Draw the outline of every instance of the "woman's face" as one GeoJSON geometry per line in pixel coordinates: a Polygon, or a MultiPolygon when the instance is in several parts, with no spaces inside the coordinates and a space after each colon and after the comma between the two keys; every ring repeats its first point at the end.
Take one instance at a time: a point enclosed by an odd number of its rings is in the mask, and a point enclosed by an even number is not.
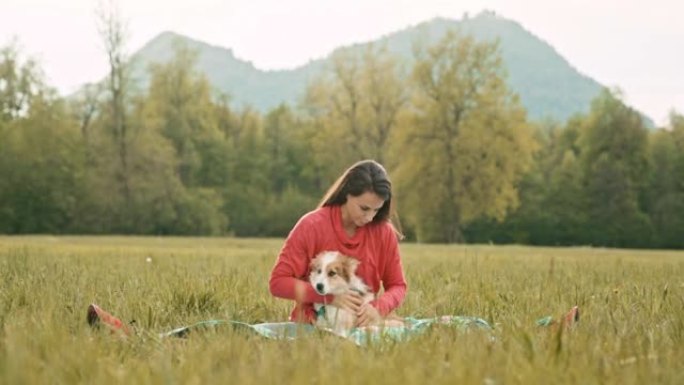
{"type": "Polygon", "coordinates": [[[358,196],[347,195],[347,199],[346,203],[342,205],[343,219],[346,225],[354,225],[357,227],[361,227],[372,221],[376,214],[382,207],[385,201],[374,192],[368,191],[358,196]]]}

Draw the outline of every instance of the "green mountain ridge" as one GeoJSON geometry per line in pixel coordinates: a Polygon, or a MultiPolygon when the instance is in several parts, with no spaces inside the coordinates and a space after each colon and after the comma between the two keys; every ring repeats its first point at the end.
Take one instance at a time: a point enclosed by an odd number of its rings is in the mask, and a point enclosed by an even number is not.
{"type": "MultiPolygon", "coordinates": [[[[440,39],[448,29],[455,29],[464,34],[470,34],[480,41],[499,39],[501,55],[508,72],[508,83],[512,90],[518,93],[531,119],[537,120],[549,118],[563,123],[574,114],[588,112],[591,101],[603,87],[600,83],[578,71],[550,45],[525,29],[517,22],[498,16],[492,12],[485,11],[472,18],[465,16],[460,20],[437,18],[391,33],[373,41],[341,47],[337,49],[362,49],[368,44],[386,44],[389,51],[410,62],[413,58],[413,44],[420,39],[430,44],[440,39]]],[[[198,51],[197,69],[205,74],[212,85],[222,92],[229,95],[233,104],[238,107],[251,106],[263,113],[284,102],[295,106],[303,94],[309,81],[325,69],[332,54],[293,69],[264,71],[257,68],[250,62],[237,58],[231,49],[211,45],[171,32],[163,32],[149,42],[132,56],[133,76],[139,86],[145,87],[150,78],[145,70],[150,63],[170,61],[174,52],[174,41],[179,40],[191,49],[198,51]]],[[[652,119],[644,116],[646,124],[653,127],[652,119]]]]}

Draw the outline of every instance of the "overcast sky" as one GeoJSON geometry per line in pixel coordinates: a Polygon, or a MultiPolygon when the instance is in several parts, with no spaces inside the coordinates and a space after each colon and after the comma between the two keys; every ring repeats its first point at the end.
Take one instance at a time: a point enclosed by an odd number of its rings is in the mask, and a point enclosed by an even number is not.
{"type": "MultiPolygon", "coordinates": [[[[657,124],[664,124],[671,108],[684,114],[684,1],[674,0],[444,0],[194,0],[118,0],[119,8],[127,22],[129,34],[128,49],[132,53],[162,31],[171,30],[208,43],[232,49],[238,58],[250,61],[259,69],[287,69],[305,64],[308,60],[324,57],[338,46],[367,41],[438,16],[459,20],[466,12],[472,16],[485,9],[494,11],[500,16],[517,21],[525,28],[551,45],[579,71],[605,85],[622,89],[625,101],[653,118],[657,124]]],[[[49,83],[64,93],[74,91],[79,85],[100,79],[106,72],[106,59],[97,30],[95,13],[99,0],[0,0],[0,45],[6,45],[13,37],[17,38],[24,53],[39,59],[49,83]]]]}

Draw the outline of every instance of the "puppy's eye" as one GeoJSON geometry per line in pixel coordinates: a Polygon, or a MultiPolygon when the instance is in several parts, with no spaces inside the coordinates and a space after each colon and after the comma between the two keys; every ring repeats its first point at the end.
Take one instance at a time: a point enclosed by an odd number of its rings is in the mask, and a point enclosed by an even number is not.
{"type": "Polygon", "coordinates": [[[336,274],[336,272],[334,271],[329,271],[328,273],[328,277],[334,277],[336,274]]]}
{"type": "Polygon", "coordinates": [[[319,274],[323,271],[320,269],[318,269],[317,272],[319,274]]]}

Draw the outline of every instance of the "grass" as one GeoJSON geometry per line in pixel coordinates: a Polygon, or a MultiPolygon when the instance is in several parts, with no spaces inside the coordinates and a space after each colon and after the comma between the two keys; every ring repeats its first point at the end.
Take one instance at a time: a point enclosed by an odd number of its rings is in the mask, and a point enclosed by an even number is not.
{"type": "Polygon", "coordinates": [[[684,384],[684,252],[615,250],[584,248],[549,248],[402,244],[401,249],[410,291],[399,314],[425,317],[448,314],[480,316],[496,326],[494,333],[464,333],[445,327],[435,327],[426,334],[406,342],[361,348],[333,336],[313,335],[293,341],[276,341],[226,328],[194,334],[189,338],[157,340],[148,336],[206,319],[233,319],[251,323],[287,320],[291,303],[270,297],[267,286],[269,273],[283,240],[273,239],[102,237],[0,237],[0,384],[68,384],[93,383],[198,384],[221,383],[254,384],[308,383],[441,384],[684,384]],[[135,319],[143,333],[125,340],[87,326],[85,319],[87,305],[94,302],[125,320],[135,319]],[[580,306],[582,319],[575,329],[567,332],[536,327],[535,320],[547,315],[559,316],[576,304],[580,306]]]}

